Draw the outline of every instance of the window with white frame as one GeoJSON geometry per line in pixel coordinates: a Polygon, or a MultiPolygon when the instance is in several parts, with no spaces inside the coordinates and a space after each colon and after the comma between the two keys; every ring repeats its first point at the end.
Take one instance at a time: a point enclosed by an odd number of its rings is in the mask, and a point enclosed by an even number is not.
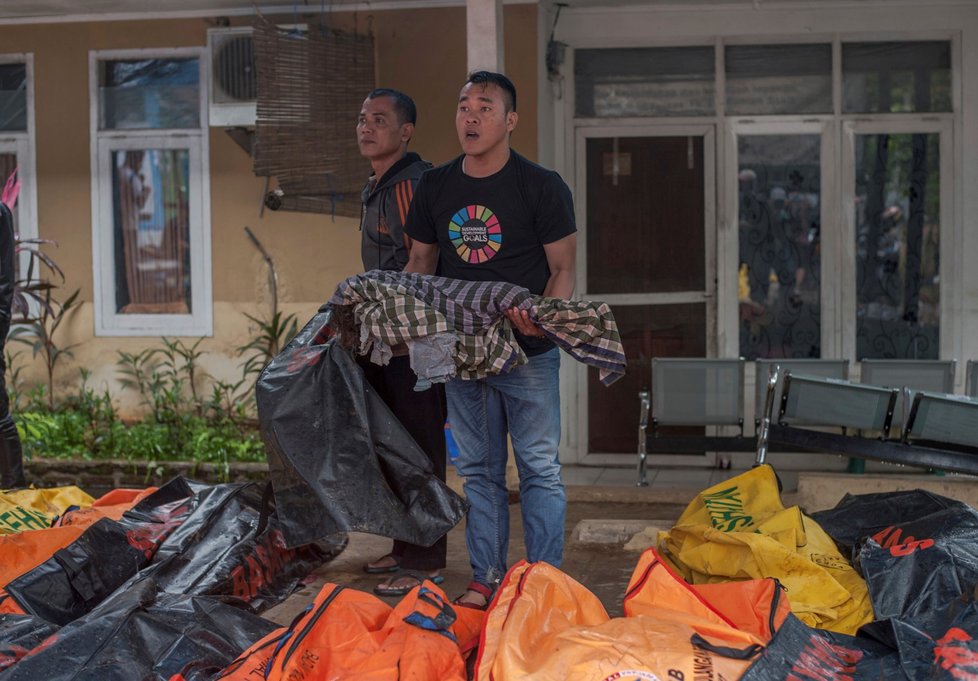
{"type": "Polygon", "coordinates": [[[97,335],[208,335],[212,332],[206,126],[206,107],[202,51],[186,50],[93,53],[91,57],[93,208],[93,246],[96,277],[95,314],[97,335]]]}
{"type": "MultiPolygon", "coordinates": [[[[38,234],[36,216],[36,193],[34,163],[34,131],[32,69],[32,55],[0,55],[0,196],[12,211],[15,232],[22,238],[34,238],[38,234]]],[[[19,271],[27,271],[26,253],[17,264],[19,271]]]]}

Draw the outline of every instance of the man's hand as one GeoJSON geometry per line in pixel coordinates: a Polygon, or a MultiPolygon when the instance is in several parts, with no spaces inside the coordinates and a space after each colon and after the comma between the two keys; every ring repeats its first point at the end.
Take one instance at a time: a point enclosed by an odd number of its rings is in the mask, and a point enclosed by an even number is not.
{"type": "Polygon", "coordinates": [[[514,308],[510,308],[504,311],[506,315],[516,330],[524,336],[539,338],[546,337],[541,328],[531,320],[527,311],[514,308]]]}

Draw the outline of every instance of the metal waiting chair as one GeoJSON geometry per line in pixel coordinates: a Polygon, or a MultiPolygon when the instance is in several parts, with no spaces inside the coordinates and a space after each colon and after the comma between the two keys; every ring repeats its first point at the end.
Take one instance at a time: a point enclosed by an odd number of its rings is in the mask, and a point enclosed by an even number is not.
{"type": "Polygon", "coordinates": [[[906,420],[910,406],[907,395],[913,391],[922,391],[950,394],[954,392],[954,384],[956,360],[866,359],[860,362],[861,371],[860,382],[864,384],[895,388],[901,391],[894,412],[900,420],[901,426],[906,420]]]}
{"type": "MultiPolygon", "coordinates": [[[[763,417],[766,397],[768,389],[767,385],[768,379],[776,367],[780,369],[779,376],[783,378],[786,372],[805,375],[847,380],[849,376],[849,359],[812,358],[755,359],[755,434],[758,430],[763,417]]],[[[783,381],[779,380],[774,389],[774,406],[780,405],[783,381]]]]}
{"type": "Polygon", "coordinates": [[[898,438],[889,439],[895,404],[901,390],[826,378],[786,374],[781,402],[775,417],[773,393],[779,378],[776,370],[769,380],[764,413],[758,437],[756,464],[764,464],[770,447],[780,444],[807,450],[932,469],[954,471],[978,475],[978,399],[917,390],[913,395],[911,409],[898,438]],[[823,426],[828,424],[842,427],[841,433],[810,429],[812,425],[823,426]],[[867,432],[880,433],[882,437],[864,437],[867,432]]]}
{"type": "Polygon", "coordinates": [[[837,379],[784,372],[783,379],[776,369],[767,380],[765,406],[759,431],[756,464],[764,464],[771,445],[787,445],[803,450],[829,451],[859,456],[858,445],[877,440],[848,435],[848,430],[880,432],[884,440],[889,436],[898,390],[837,379]],[[776,406],[774,398],[775,390],[779,383],[783,386],[780,401],[776,406]],[[812,428],[826,426],[839,427],[841,434],[812,428]]]}
{"type": "Polygon", "coordinates": [[[975,453],[976,468],[978,465],[978,400],[970,397],[926,392],[921,391],[914,394],[911,409],[901,438],[903,442],[908,443],[946,448],[963,448],[975,453]]]}
{"type": "Polygon", "coordinates": [[[648,453],[687,453],[709,451],[754,451],[757,439],[743,435],[745,359],[669,358],[652,358],[651,393],[646,389],[639,393],[640,411],[638,438],[638,486],[647,486],[646,461],[648,453]],[[731,436],[662,436],[658,430],[660,426],[697,426],[710,427],[737,426],[740,434],[731,436]],[[651,424],[651,437],[647,436],[651,424]]]}

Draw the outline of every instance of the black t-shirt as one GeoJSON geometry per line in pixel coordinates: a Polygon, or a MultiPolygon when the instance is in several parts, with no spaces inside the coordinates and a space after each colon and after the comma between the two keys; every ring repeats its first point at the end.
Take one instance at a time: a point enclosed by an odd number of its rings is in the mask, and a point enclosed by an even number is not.
{"type": "MultiPolygon", "coordinates": [[[[519,285],[540,296],[543,292],[551,275],[543,246],[576,232],[572,194],[557,172],[543,168],[512,151],[507,163],[498,173],[479,179],[462,173],[462,157],[424,173],[417,187],[404,230],[412,239],[439,246],[440,276],[470,281],[502,281],[519,285]]],[[[517,340],[529,355],[537,354],[553,346],[549,341],[518,336],[517,340]]]]}

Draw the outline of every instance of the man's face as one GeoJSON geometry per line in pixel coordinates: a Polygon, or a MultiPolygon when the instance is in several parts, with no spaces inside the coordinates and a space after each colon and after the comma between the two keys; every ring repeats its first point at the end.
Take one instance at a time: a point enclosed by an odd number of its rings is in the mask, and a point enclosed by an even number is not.
{"type": "Polygon", "coordinates": [[[502,144],[508,144],[508,136],[516,126],[517,118],[516,112],[506,112],[505,92],[496,84],[480,84],[467,83],[461,90],[456,117],[456,127],[461,147],[466,155],[477,156],[485,153],[502,144]]]}
{"type": "Polygon", "coordinates": [[[384,96],[365,100],[358,118],[357,127],[357,139],[361,154],[368,159],[372,160],[393,155],[401,151],[401,146],[409,141],[413,130],[413,124],[399,121],[392,98],[384,96]]]}

